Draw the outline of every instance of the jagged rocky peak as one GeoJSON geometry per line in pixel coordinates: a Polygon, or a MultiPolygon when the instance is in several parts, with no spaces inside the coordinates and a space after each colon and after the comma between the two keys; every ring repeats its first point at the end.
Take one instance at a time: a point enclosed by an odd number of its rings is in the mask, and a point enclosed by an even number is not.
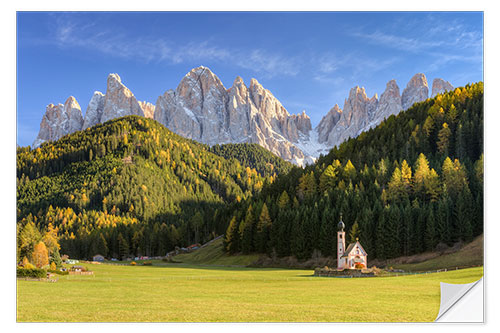
{"type": "Polygon", "coordinates": [[[70,96],[65,102],[64,104],[57,104],[59,105],[50,104],[46,107],[46,111],[42,119],[38,135],[33,144],[34,148],[39,147],[44,142],[57,140],[65,135],[81,130],[83,123],[83,119],[80,106],[74,97],[70,96]]]}
{"type": "Polygon", "coordinates": [[[89,103],[86,111],[83,125],[82,129],[88,128],[100,123],[101,121],[104,106],[105,96],[102,92],[95,91],[89,103]]]}
{"type": "Polygon", "coordinates": [[[368,113],[365,107],[370,100],[367,96],[364,87],[354,86],[356,87],[351,88],[348,99],[344,102],[344,109],[343,116],[350,117],[354,114],[368,113]]]}
{"type": "Polygon", "coordinates": [[[305,134],[310,133],[308,132],[312,129],[310,117],[307,115],[305,110],[303,110],[300,114],[292,116],[296,119],[297,126],[297,129],[301,132],[305,134]]]}
{"type": "Polygon", "coordinates": [[[366,108],[367,107],[366,111],[369,118],[370,119],[372,119],[375,115],[376,110],[379,102],[377,93],[375,93],[373,97],[368,100],[367,104],[366,108]]]}
{"type": "Polygon", "coordinates": [[[399,87],[394,79],[391,79],[386,85],[386,89],[382,94],[380,98],[378,107],[377,112],[377,117],[381,122],[385,118],[389,117],[391,115],[399,113],[402,109],[402,102],[399,87]]]}
{"type": "Polygon", "coordinates": [[[432,87],[432,92],[431,97],[435,97],[436,95],[444,93],[444,92],[453,90],[454,88],[451,84],[451,83],[440,78],[436,78],[433,80],[432,87]]]}
{"type": "Polygon", "coordinates": [[[335,104],[335,105],[321,120],[316,129],[318,133],[318,142],[321,143],[328,141],[328,136],[334,127],[340,119],[342,111],[338,105],[339,104],[335,104]]]}
{"type": "Polygon", "coordinates": [[[252,78],[250,84],[249,90],[250,92],[250,96],[254,104],[260,111],[266,119],[271,119],[282,120],[290,116],[288,112],[269,90],[265,89],[255,78],[252,78]]]}
{"type": "Polygon", "coordinates": [[[224,94],[226,90],[220,80],[209,68],[202,66],[194,68],[184,76],[177,88],[176,93],[190,104],[200,104],[208,93],[219,95],[224,94]]]}
{"type": "Polygon", "coordinates": [[[319,141],[320,143],[324,143],[332,147],[342,142],[350,137],[356,137],[358,134],[360,129],[365,127],[368,123],[369,119],[369,112],[373,113],[378,101],[376,94],[370,100],[367,96],[364,87],[355,86],[349,91],[349,96],[345,101],[343,110],[338,121],[327,135],[325,132],[321,136],[324,141],[319,141]]]}
{"type": "Polygon", "coordinates": [[[228,89],[228,91],[232,96],[236,96],[245,97],[248,95],[248,90],[245,84],[244,85],[244,80],[239,76],[237,76],[234,81],[232,87],[228,89]]]}
{"type": "Polygon", "coordinates": [[[423,101],[427,99],[429,95],[429,90],[427,80],[424,74],[419,73],[414,75],[408,83],[402,94],[402,108],[405,110],[412,106],[415,103],[423,101]]]}
{"type": "Polygon", "coordinates": [[[144,111],[132,92],[121,82],[121,77],[117,74],[109,74],[107,81],[107,87],[101,121],[102,122],[108,121],[108,120],[124,116],[133,115],[137,115],[144,116],[144,111]]]}

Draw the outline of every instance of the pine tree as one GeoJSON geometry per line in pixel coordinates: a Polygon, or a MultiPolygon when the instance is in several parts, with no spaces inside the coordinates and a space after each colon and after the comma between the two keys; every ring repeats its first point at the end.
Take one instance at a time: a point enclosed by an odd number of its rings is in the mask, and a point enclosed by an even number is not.
{"type": "Polygon", "coordinates": [[[431,169],[429,174],[424,184],[426,198],[428,198],[433,202],[437,201],[438,200],[440,195],[441,195],[441,183],[439,177],[437,173],[434,169],[431,169]]]}
{"type": "Polygon", "coordinates": [[[118,239],[118,246],[120,258],[125,259],[129,254],[129,245],[128,243],[122,234],[123,233],[119,233],[118,236],[117,241],[118,239]]]}
{"type": "Polygon", "coordinates": [[[398,167],[396,167],[387,188],[387,197],[389,201],[399,202],[404,200],[408,198],[407,185],[403,179],[401,171],[398,167]]]}
{"type": "Polygon", "coordinates": [[[379,215],[378,223],[376,233],[376,258],[383,260],[387,258],[388,253],[386,250],[386,236],[387,236],[385,232],[386,227],[385,224],[386,223],[385,218],[385,214],[383,213],[379,215]]]}
{"type": "Polygon", "coordinates": [[[250,253],[254,250],[253,245],[254,220],[252,210],[252,206],[250,205],[247,210],[244,221],[240,226],[241,251],[246,254],[250,253]]]}
{"type": "Polygon", "coordinates": [[[105,239],[103,234],[102,233],[98,235],[97,242],[97,253],[95,254],[100,254],[104,256],[107,256],[108,252],[108,249],[106,239],[105,239]]]}
{"type": "Polygon", "coordinates": [[[426,188],[426,184],[430,175],[429,163],[425,155],[421,153],[418,158],[416,162],[415,172],[414,177],[414,190],[421,200],[425,200],[426,188]]]}
{"type": "Polygon", "coordinates": [[[448,216],[446,204],[446,200],[440,200],[437,206],[435,217],[436,224],[435,226],[436,234],[436,238],[438,243],[449,244],[449,233],[448,216]]]}
{"type": "Polygon", "coordinates": [[[335,240],[336,239],[334,226],[335,224],[329,213],[326,213],[321,224],[319,243],[320,250],[323,255],[328,256],[334,255],[336,247],[335,240]]]}
{"type": "Polygon", "coordinates": [[[435,219],[433,210],[432,205],[429,205],[427,217],[426,222],[425,239],[424,237],[425,249],[428,251],[432,251],[434,250],[437,243],[436,240],[436,236],[435,219]]]}
{"type": "Polygon", "coordinates": [[[57,270],[63,266],[63,264],[59,251],[55,251],[50,259],[51,262],[55,264],[57,270]]]}
{"type": "Polygon", "coordinates": [[[401,165],[401,178],[405,188],[405,192],[408,194],[410,193],[412,184],[412,172],[411,168],[406,161],[404,159],[401,165]]]}
{"type": "Polygon", "coordinates": [[[239,240],[238,225],[237,221],[236,216],[233,216],[225,233],[224,246],[226,250],[227,251],[231,253],[235,253],[239,251],[239,240]]]}
{"type": "Polygon", "coordinates": [[[338,171],[332,166],[334,165],[329,165],[321,175],[319,180],[320,182],[320,190],[322,193],[335,187],[338,171]]]}
{"type": "Polygon", "coordinates": [[[259,217],[259,220],[257,224],[256,243],[256,250],[261,253],[270,252],[270,247],[268,247],[270,236],[270,231],[272,226],[272,222],[268,212],[267,205],[264,203],[262,207],[261,213],[259,217]]]}
{"type": "Polygon", "coordinates": [[[356,176],[356,169],[352,163],[351,160],[348,160],[344,168],[343,173],[347,181],[348,180],[354,181],[356,176]]]}
{"type": "Polygon", "coordinates": [[[301,220],[299,211],[297,213],[293,221],[291,233],[291,251],[292,255],[293,255],[299,259],[303,259],[307,258],[307,254],[305,240],[305,232],[301,220]]]}
{"type": "Polygon", "coordinates": [[[451,131],[448,125],[445,121],[445,123],[443,123],[442,127],[438,134],[438,140],[437,144],[438,150],[441,154],[448,155],[449,146],[451,137],[451,131]]]}
{"type": "Polygon", "coordinates": [[[359,238],[361,233],[358,222],[356,221],[352,226],[350,232],[349,231],[350,242],[356,242],[359,238]]]}
{"type": "Polygon", "coordinates": [[[288,193],[284,190],[280,196],[277,203],[279,208],[282,209],[286,208],[288,205],[290,201],[290,199],[288,193]]]}

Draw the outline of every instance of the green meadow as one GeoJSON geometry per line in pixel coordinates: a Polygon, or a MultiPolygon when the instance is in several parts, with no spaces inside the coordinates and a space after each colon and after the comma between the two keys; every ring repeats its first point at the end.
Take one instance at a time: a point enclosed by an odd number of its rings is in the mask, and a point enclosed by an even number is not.
{"type": "Polygon", "coordinates": [[[409,322],[433,321],[438,314],[440,301],[440,282],[455,283],[468,283],[478,280],[483,274],[482,267],[438,273],[395,277],[355,278],[326,278],[312,277],[312,270],[265,269],[168,264],[153,266],[140,266],[96,265],[88,264],[88,268],[94,271],[94,276],[59,276],[57,283],[17,280],[17,321],[22,322],[252,322],[364,322],[397,321],[409,322]]]}

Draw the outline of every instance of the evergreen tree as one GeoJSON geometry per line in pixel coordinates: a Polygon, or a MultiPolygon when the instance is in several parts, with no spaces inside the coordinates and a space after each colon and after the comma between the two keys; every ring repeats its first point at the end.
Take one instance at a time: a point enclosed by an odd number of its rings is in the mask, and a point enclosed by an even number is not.
{"type": "Polygon", "coordinates": [[[335,169],[333,165],[329,165],[321,175],[320,178],[320,192],[324,192],[335,187],[337,178],[338,170],[335,169]]]}
{"type": "Polygon", "coordinates": [[[227,251],[231,253],[235,253],[239,251],[239,241],[238,224],[236,218],[236,216],[233,216],[225,233],[224,246],[227,251]]]}
{"type": "Polygon", "coordinates": [[[287,207],[290,201],[290,199],[288,193],[284,190],[278,200],[278,207],[281,209],[283,209],[287,207]]]}
{"type": "Polygon", "coordinates": [[[352,226],[350,232],[349,231],[350,242],[357,242],[355,241],[359,239],[361,233],[358,222],[356,221],[352,226]]]}
{"type": "Polygon", "coordinates": [[[254,220],[252,210],[252,206],[250,205],[247,210],[244,221],[240,226],[241,249],[243,253],[247,254],[253,251],[253,246],[254,220]]]}
{"type": "Polygon", "coordinates": [[[97,243],[97,253],[95,254],[100,254],[104,256],[107,256],[108,252],[108,249],[106,239],[105,239],[103,234],[102,233],[98,236],[97,243]]]}
{"type": "Polygon", "coordinates": [[[123,233],[119,233],[118,238],[118,243],[119,255],[122,260],[126,258],[129,254],[129,245],[127,241],[122,234],[123,233]]]}
{"type": "Polygon", "coordinates": [[[257,224],[256,243],[256,250],[261,253],[267,252],[270,253],[270,248],[268,245],[270,238],[270,231],[272,226],[272,222],[265,202],[262,207],[261,213],[259,217],[259,220],[257,224]]]}
{"type": "Polygon", "coordinates": [[[425,249],[428,251],[432,251],[434,250],[437,243],[436,240],[436,234],[435,219],[433,211],[432,205],[429,205],[428,210],[428,212],[426,222],[425,237],[424,241],[425,245],[425,249]]]}
{"type": "Polygon", "coordinates": [[[445,154],[443,155],[448,155],[448,153],[450,142],[451,136],[452,134],[447,123],[443,123],[442,127],[438,134],[438,140],[437,144],[438,150],[439,152],[445,154]]]}

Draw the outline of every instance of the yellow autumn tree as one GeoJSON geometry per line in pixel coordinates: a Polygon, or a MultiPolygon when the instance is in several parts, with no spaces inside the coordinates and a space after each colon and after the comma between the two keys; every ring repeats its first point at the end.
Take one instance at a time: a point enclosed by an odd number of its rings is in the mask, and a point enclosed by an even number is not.
{"type": "Polygon", "coordinates": [[[52,223],[49,223],[47,231],[43,237],[43,242],[45,245],[47,249],[49,257],[53,255],[52,254],[60,249],[60,246],[58,242],[58,229],[53,227],[52,223]]]}
{"type": "Polygon", "coordinates": [[[40,242],[35,246],[33,254],[33,262],[37,268],[40,268],[46,265],[48,265],[48,252],[46,247],[44,243],[40,242]]]}

